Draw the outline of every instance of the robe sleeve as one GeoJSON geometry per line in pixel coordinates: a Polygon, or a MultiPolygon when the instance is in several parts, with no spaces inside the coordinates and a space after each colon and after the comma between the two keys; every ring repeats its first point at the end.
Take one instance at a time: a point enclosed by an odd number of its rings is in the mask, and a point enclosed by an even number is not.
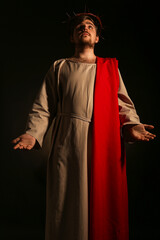
{"type": "Polygon", "coordinates": [[[121,126],[122,128],[124,125],[131,124],[140,124],[140,120],[139,116],[138,116],[134,105],[128,94],[125,86],[123,81],[119,70],[118,69],[119,73],[119,83],[118,98],[119,110],[119,114],[121,126]]]}
{"type": "Polygon", "coordinates": [[[28,116],[28,119],[25,132],[29,134],[34,137],[37,141],[40,147],[42,147],[44,136],[52,121],[56,115],[57,109],[58,96],[57,91],[57,86],[55,74],[55,64],[53,64],[47,73],[45,77],[39,92],[32,106],[32,108],[28,116]]]}

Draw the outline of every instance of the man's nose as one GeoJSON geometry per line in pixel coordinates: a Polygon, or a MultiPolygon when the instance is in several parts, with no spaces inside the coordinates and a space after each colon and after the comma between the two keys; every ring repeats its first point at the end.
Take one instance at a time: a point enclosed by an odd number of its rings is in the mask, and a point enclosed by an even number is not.
{"type": "Polygon", "coordinates": [[[87,25],[82,25],[82,29],[83,31],[87,30],[87,25]]]}

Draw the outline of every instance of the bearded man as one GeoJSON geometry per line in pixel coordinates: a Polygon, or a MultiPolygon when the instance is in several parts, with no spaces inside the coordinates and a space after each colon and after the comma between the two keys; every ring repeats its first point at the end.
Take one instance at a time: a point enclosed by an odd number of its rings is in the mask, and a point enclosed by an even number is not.
{"type": "Polygon", "coordinates": [[[100,18],[94,14],[88,13],[80,13],[69,20],[69,27],[70,39],[76,48],[73,57],[60,59],[54,62],[47,73],[39,93],[33,104],[32,111],[30,112],[25,133],[13,140],[14,145],[14,149],[33,149],[37,141],[41,148],[44,136],[51,122],[54,120],[52,139],[52,147],[47,165],[47,175],[46,218],[45,240],[128,240],[128,204],[125,154],[123,140],[128,142],[143,141],[147,141],[154,139],[155,135],[146,130],[153,129],[152,125],[141,124],[133,103],[129,97],[118,68],[118,61],[114,58],[101,58],[96,56],[94,52],[95,45],[99,42],[102,26],[100,18]]]}

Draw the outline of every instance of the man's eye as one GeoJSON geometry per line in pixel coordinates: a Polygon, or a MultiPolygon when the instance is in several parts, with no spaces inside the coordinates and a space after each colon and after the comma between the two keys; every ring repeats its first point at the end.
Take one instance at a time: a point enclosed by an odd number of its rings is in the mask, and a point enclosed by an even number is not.
{"type": "Polygon", "coordinates": [[[92,25],[89,25],[89,29],[92,29],[93,28],[92,25]]]}
{"type": "Polygon", "coordinates": [[[81,24],[79,27],[78,25],[76,29],[78,30],[78,31],[83,29],[83,26],[81,24]]]}

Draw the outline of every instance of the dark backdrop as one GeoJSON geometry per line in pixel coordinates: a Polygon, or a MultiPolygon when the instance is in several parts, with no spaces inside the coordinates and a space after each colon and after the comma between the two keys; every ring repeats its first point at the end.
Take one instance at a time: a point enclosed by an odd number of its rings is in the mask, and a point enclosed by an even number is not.
{"type": "MultiPolygon", "coordinates": [[[[39,151],[13,151],[9,142],[23,132],[29,110],[46,73],[53,61],[73,54],[72,49],[67,39],[66,24],[61,23],[67,19],[66,13],[79,12],[84,11],[85,1],[34,2],[24,1],[19,2],[14,1],[2,3],[0,16],[1,36],[1,93],[2,123],[1,127],[0,194],[0,239],[5,240],[15,239],[32,240],[44,240],[45,210],[45,184],[46,164],[49,148],[50,133],[47,134],[43,149],[39,151]]],[[[156,140],[148,143],[138,143],[126,146],[127,150],[127,169],[129,196],[130,240],[156,240],[160,239],[159,226],[160,203],[159,190],[159,121],[159,43],[159,22],[158,2],[150,1],[100,1],[93,2],[88,0],[87,5],[90,11],[100,15],[105,29],[103,33],[104,40],[101,40],[96,49],[96,54],[103,57],[116,57],[119,61],[119,67],[130,96],[134,102],[142,123],[154,124],[155,128],[153,132],[157,134],[156,140]]]]}

